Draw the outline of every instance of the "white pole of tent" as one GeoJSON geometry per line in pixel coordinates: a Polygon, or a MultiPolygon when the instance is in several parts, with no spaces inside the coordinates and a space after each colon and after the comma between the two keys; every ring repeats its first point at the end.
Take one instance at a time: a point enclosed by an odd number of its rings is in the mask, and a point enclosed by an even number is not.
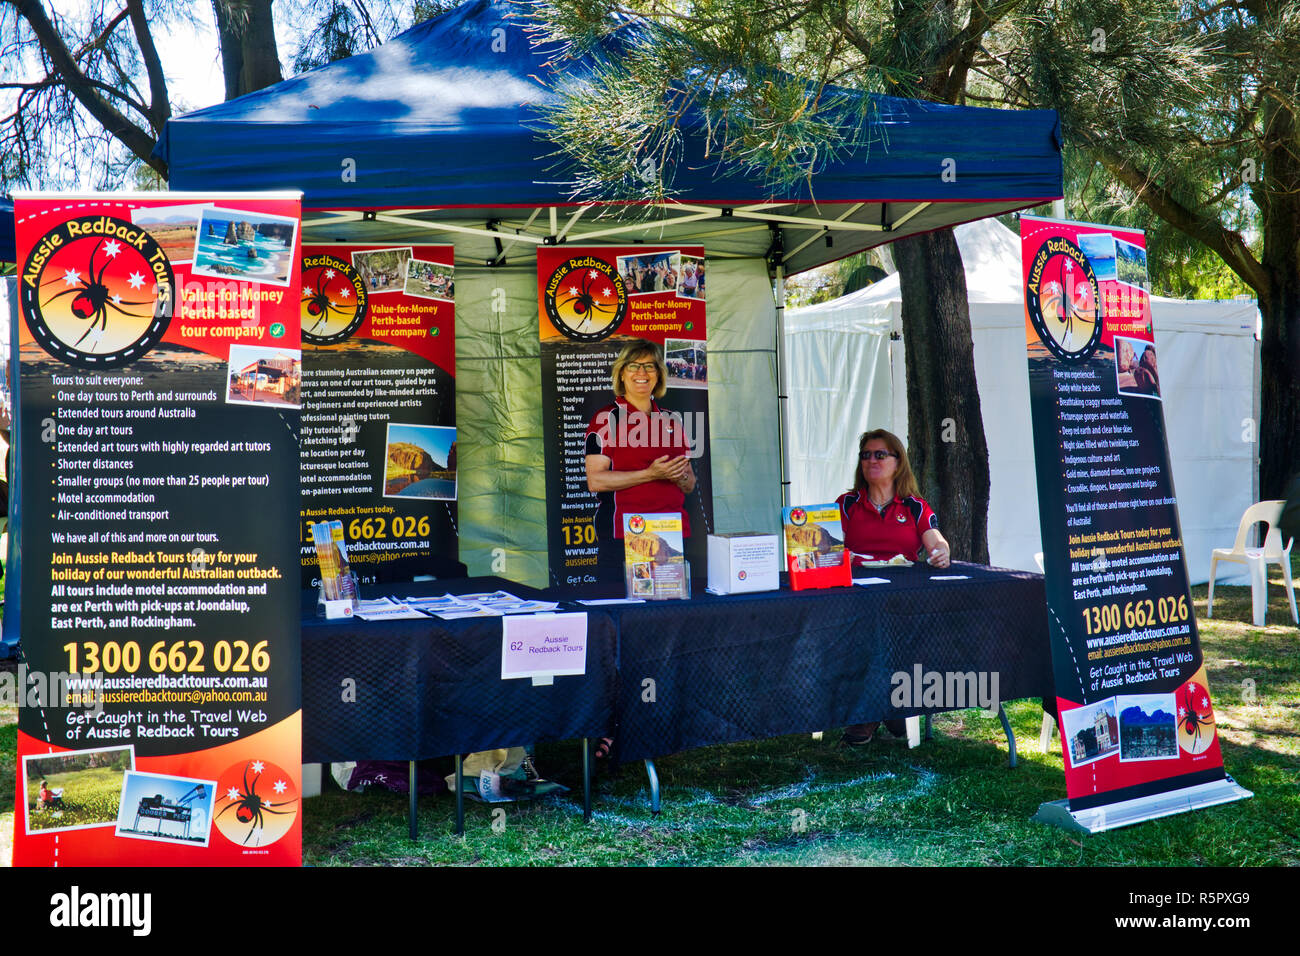
{"type": "Polygon", "coordinates": [[[785,307],[784,270],[783,261],[778,261],[775,270],[775,309],[777,374],[778,378],[778,431],[780,446],[780,474],[782,507],[789,506],[789,456],[787,422],[788,402],[787,388],[788,374],[788,357],[784,345],[784,311],[785,307]]]}

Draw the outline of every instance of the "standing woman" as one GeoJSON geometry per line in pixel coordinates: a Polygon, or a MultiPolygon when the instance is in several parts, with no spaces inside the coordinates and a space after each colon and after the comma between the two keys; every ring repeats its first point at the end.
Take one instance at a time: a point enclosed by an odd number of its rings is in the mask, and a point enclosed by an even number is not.
{"type": "MultiPolygon", "coordinates": [[[[950,563],[950,546],[938,529],[938,519],[926,501],[921,498],[903,444],[897,436],[882,428],[861,434],[859,442],[859,460],[855,468],[853,490],[836,499],[840,508],[845,547],[855,553],[882,560],[901,554],[909,559],[924,560],[936,568],[947,568],[950,563]]],[[[880,722],[872,722],[845,727],[841,743],[854,746],[870,743],[880,722]]],[[[886,724],[895,736],[903,736],[905,732],[903,720],[891,720],[886,724]]]]}
{"type": "MultiPolygon", "coordinates": [[[[616,401],[595,414],[587,429],[585,466],[588,488],[599,497],[594,523],[598,542],[597,580],[603,584],[624,581],[623,516],[633,512],[680,512],[684,539],[691,534],[690,524],[684,508],[685,497],[695,489],[696,479],[681,423],[662,411],[657,402],[667,390],[667,369],[658,345],[638,338],[625,345],[612,366],[611,379],[616,401]]],[[[613,737],[598,740],[594,756],[600,760],[612,756],[613,737]]]]}
{"type": "Polygon", "coordinates": [[[695,489],[696,479],[681,423],[663,411],[656,401],[667,391],[667,372],[661,351],[655,343],[640,339],[629,342],[615,359],[611,375],[616,401],[595,414],[587,428],[585,467],[588,489],[597,495],[599,503],[594,522],[599,546],[597,576],[602,583],[623,580],[623,515],[636,512],[681,512],[684,538],[692,533],[684,507],[685,496],[695,489]]]}

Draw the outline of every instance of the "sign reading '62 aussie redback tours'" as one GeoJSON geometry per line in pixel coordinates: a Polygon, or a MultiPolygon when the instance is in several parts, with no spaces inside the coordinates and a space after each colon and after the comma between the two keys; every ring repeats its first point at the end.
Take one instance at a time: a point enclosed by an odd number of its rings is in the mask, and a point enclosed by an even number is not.
{"type": "MultiPolygon", "coordinates": [[[[1216,715],[1211,699],[1193,611],[1165,433],[1165,409],[1151,313],[1145,237],[1139,230],[1021,217],[1026,339],[1037,483],[1055,683],[1070,812],[1088,811],[1225,781],[1216,715]]],[[[1163,806],[1145,811],[1148,817],[1171,811],[1163,806]]]]}
{"type": "Polygon", "coordinates": [[[14,860],[18,865],[294,865],[301,861],[298,509],[298,437],[301,382],[300,322],[300,199],[298,194],[146,194],[89,195],[18,194],[15,199],[20,311],[17,432],[23,490],[21,520],[23,567],[20,610],[25,683],[20,696],[14,860]]]}

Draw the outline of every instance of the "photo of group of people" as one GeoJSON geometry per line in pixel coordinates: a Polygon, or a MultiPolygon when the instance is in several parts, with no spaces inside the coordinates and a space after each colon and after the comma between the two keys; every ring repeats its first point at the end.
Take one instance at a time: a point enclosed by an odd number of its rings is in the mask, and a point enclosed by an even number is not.
{"type": "Polygon", "coordinates": [[[686,255],[676,251],[642,255],[617,257],[617,267],[629,296],[672,292],[679,298],[703,299],[705,295],[705,261],[702,257],[686,255]]]}
{"type": "Polygon", "coordinates": [[[1122,393],[1160,399],[1160,390],[1155,345],[1141,340],[1117,337],[1115,339],[1115,358],[1118,390],[1122,393]]]}
{"type": "Polygon", "coordinates": [[[668,373],[668,382],[669,386],[708,387],[708,372],[706,342],[699,340],[667,339],[664,346],[665,360],[668,373]]]}
{"type": "Polygon", "coordinates": [[[352,264],[370,292],[377,293],[403,291],[406,283],[408,262],[412,259],[412,249],[407,247],[358,252],[352,253],[352,264]]]}
{"type": "Polygon", "coordinates": [[[404,291],[409,295],[433,299],[454,300],[454,266],[411,258],[408,262],[404,291]]]}

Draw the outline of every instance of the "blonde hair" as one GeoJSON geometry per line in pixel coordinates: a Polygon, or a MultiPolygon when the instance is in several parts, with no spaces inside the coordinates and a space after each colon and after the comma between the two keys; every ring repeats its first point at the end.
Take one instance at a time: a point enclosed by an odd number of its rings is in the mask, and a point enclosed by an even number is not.
{"type": "Polygon", "coordinates": [[[634,339],[625,345],[614,362],[611,373],[612,387],[616,396],[623,397],[625,393],[622,382],[622,373],[628,364],[645,356],[649,356],[653,359],[657,372],[657,382],[653,395],[655,399],[662,398],[666,391],[667,383],[667,369],[659,346],[652,342],[642,339],[634,339]]]}
{"type": "Polygon", "coordinates": [[[859,461],[855,464],[853,490],[860,490],[866,487],[867,482],[862,473],[860,456],[867,443],[873,440],[879,440],[885,443],[890,451],[897,455],[898,465],[894,477],[894,489],[897,496],[906,498],[910,496],[919,497],[919,489],[904,446],[899,437],[884,429],[877,429],[861,434],[859,441],[859,461]]]}

